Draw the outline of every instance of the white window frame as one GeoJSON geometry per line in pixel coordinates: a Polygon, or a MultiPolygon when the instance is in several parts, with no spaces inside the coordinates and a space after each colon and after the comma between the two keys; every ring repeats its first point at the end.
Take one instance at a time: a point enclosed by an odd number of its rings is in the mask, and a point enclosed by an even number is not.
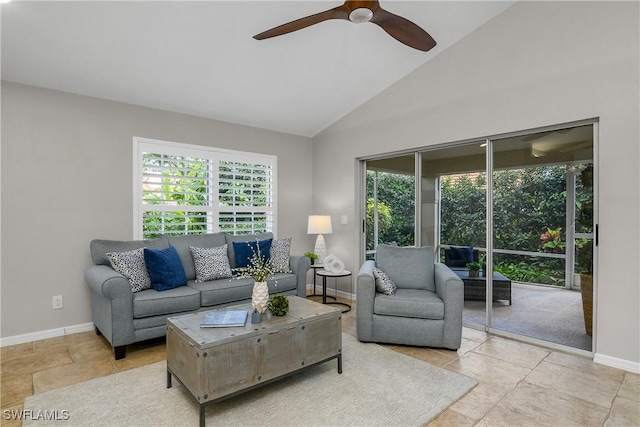
{"type": "MultiPolygon", "coordinates": [[[[209,186],[212,190],[219,188],[219,174],[218,169],[220,162],[235,162],[269,166],[271,171],[270,203],[266,206],[252,207],[243,206],[239,207],[227,206],[221,206],[219,199],[219,193],[215,191],[209,194],[211,202],[205,207],[199,207],[197,211],[207,211],[207,232],[220,232],[219,221],[220,213],[253,212],[259,211],[268,213],[267,230],[276,235],[277,213],[277,156],[232,150],[138,137],[133,137],[133,238],[139,240],[145,238],[143,233],[144,213],[149,210],[143,202],[143,157],[145,153],[152,153],[208,159],[212,162],[212,177],[209,186]]],[[[172,207],[164,205],[154,205],[155,211],[188,210],[184,206],[172,207]]]]}

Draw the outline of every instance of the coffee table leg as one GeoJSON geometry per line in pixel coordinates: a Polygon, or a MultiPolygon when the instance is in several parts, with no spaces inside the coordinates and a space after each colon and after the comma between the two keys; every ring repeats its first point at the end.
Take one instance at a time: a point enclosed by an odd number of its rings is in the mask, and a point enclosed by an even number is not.
{"type": "Polygon", "coordinates": [[[167,388],[171,388],[172,386],[172,381],[171,374],[169,370],[167,370],[167,388]]]}
{"type": "Polygon", "coordinates": [[[200,418],[199,422],[199,426],[201,427],[205,427],[205,404],[200,404],[200,414],[199,418],[200,418]]]}
{"type": "Polygon", "coordinates": [[[340,374],[342,374],[342,355],[341,353],[337,355],[338,372],[340,374]]]}

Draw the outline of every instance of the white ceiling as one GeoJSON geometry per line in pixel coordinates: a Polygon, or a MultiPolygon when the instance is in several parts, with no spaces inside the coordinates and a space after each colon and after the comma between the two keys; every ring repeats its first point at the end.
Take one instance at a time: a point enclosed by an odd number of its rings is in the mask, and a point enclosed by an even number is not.
{"type": "Polygon", "coordinates": [[[15,1],[1,6],[2,79],[15,82],[295,134],[313,136],[412,71],[511,5],[514,1],[382,1],[381,6],[418,24],[434,37],[438,45],[427,53],[410,48],[396,41],[374,24],[354,24],[347,21],[327,21],[294,33],[261,41],[254,40],[252,36],[277,25],[340,5],[342,1],[162,1],[100,2],[15,1]]]}

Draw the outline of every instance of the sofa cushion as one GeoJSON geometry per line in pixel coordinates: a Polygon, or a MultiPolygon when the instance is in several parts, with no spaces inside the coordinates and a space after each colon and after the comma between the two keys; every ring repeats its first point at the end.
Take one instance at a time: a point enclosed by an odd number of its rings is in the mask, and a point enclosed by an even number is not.
{"type": "Polygon", "coordinates": [[[127,241],[113,240],[95,239],[90,242],[90,250],[93,263],[97,265],[103,265],[112,266],[107,254],[111,252],[124,252],[142,248],[164,249],[170,246],[166,237],[162,236],[155,239],[127,241]]]}
{"type": "Polygon", "coordinates": [[[194,260],[190,248],[192,246],[202,248],[206,248],[219,247],[225,244],[226,242],[224,233],[213,233],[209,234],[175,236],[168,237],[168,244],[176,248],[176,250],[182,262],[187,280],[194,280],[196,276],[194,260]]]}
{"type": "Polygon", "coordinates": [[[273,275],[273,279],[268,280],[268,288],[270,294],[280,293],[288,291],[297,291],[297,277],[295,274],[285,273],[277,273],[273,275]]]}
{"type": "Polygon", "coordinates": [[[398,288],[417,289],[422,289],[435,291],[434,270],[434,251],[432,247],[399,247],[387,245],[378,245],[375,259],[377,267],[385,272],[398,288]]]}
{"type": "Polygon", "coordinates": [[[234,242],[255,242],[256,240],[260,240],[273,239],[273,233],[268,232],[266,233],[255,234],[241,235],[235,235],[223,233],[226,240],[227,246],[228,244],[229,259],[232,269],[238,267],[235,263],[235,259],[234,242]]]}
{"type": "Polygon", "coordinates": [[[180,286],[185,286],[187,282],[181,261],[174,247],[170,247],[162,250],[158,250],[146,248],[144,250],[144,259],[151,282],[151,287],[157,291],[163,291],[180,286]]]}
{"type": "Polygon", "coordinates": [[[394,295],[397,288],[395,284],[382,270],[378,268],[374,268],[373,272],[375,281],[375,286],[377,292],[389,295],[394,295]]]}
{"type": "MultiPolygon", "coordinates": [[[[201,299],[200,304],[204,307],[221,304],[244,300],[250,300],[253,292],[254,281],[251,279],[221,279],[198,283],[194,281],[189,281],[188,286],[199,291],[201,295],[201,299]]],[[[276,273],[273,278],[267,281],[269,294],[283,293],[297,290],[297,276],[293,274],[276,273]]]]}
{"type": "Polygon", "coordinates": [[[374,314],[381,315],[404,317],[409,317],[440,320],[444,319],[444,302],[440,299],[436,293],[427,290],[411,289],[397,289],[396,294],[392,296],[381,294],[376,295],[374,303],[374,314]]]}
{"type": "Polygon", "coordinates": [[[147,289],[151,288],[151,281],[146,266],[144,258],[144,248],[121,252],[110,252],[106,254],[114,270],[127,278],[131,286],[131,290],[135,293],[147,289]]]}
{"type": "Polygon", "coordinates": [[[246,267],[250,264],[251,260],[254,256],[259,254],[263,260],[268,260],[270,257],[270,251],[272,239],[266,239],[262,240],[241,242],[233,242],[235,261],[235,268],[241,268],[246,267]]]}
{"type": "Polygon", "coordinates": [[[177,313],[185,311],[197,310],[200,306],[200,293],[196,290],[187,286],[182,286],[161,292],[151,289],[144,290],[133,295],[133,312],[134,318],[141,318],[159,315],[177,313]]]}
{"type": "Polygon", "coordinates": [[[195,265],[196,277],[195,279],[198,283],[207,281],[232,277],[232,272],[229,264],[227,243],[219,247],[207,248],[190,247],[195,265]]]}
{"type": "Polygon", "coordinates": [[[254,281],[251,279],[238,279],[233,278],[229,279],[221,279],[202,282],[189,281],[187,286],[198,291],[200,295],[200,299],[199,304],[203,307],[205,307],[243,300],[251,299],[254,281]]]}
{"type": "Polygon", "coordinates": [[[288,236],[288,238],[273,240],[271,246],[270,252],[270,256],[271,262],[276,272],[287,273],[291,273],[290,264],[290,254],[291,242],[292,238],[288,236]]]}

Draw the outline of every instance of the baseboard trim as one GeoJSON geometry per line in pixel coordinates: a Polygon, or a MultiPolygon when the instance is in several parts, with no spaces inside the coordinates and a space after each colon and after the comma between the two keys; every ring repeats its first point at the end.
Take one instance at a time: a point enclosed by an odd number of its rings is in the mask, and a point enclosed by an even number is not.
{"type": "Polygon", "coordinates": [[[596,363],[620,369],[631,372],[636,374],[640,374],[640,363],[614,357],[596,353],[593,360],[596,363]]]}
{"type": "MultiPolygon", "coordinates": [[[[356,295],[344,291],[338,290],[337,295],[338,297],[351,300],[354,301],[356,300],[356,295]]],[[[314,293],[318,294],[322,294],[322,286],[320,285],[316,285],[314,293]]],[[[335,296],[334,291],[334,289],[327,289],[327,295],[334,296],[335,296]]],[[[313,284],[308,284],[307,287],[307,291],[313,291],[314,289],[313,284]]]]}
{"type": "Polygon", "coordinates": [[[59,328],[52,329],[31,333],[2,338],[0,338],[0,347],[2,347],[20,344],[67,335],[94,330],[94,323],[88,323],[59,328]]]}

